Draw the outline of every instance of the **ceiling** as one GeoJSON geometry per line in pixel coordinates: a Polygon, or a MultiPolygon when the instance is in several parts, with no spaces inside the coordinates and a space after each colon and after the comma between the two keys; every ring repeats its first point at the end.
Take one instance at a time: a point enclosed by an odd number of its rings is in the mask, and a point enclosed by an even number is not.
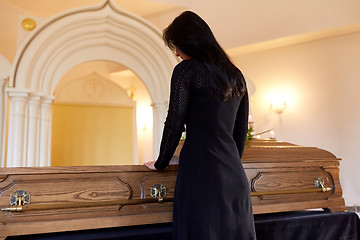
{"type": "MultiPolygon", "coordinates": [[[[103,2],[103,0],[63,0],[59,1],[51,0],[7,0],[23,10],[29,14],[41,17],[49,17],[61,12],[65,11],[69,9],[76,8],[84,6],[94,5],[103,2]]],[[[174,5],[161,2],[145,0],[112,0],[118,7],[126,10],[135,14],[143,17],[152,15],[156,14],[160,12],[166,12],[177,7],[174,5]]]]}
{"type": "MultiPolygon", "coordinates": [[[[241,53],[255,49],[275,47],[315,40],[320,38],[360,31],[360,0],[354,0],[310,0],[294,1],[282,0],[260,1],[236,0],[142,0],[111,0],[120,8],[133,13],[144,18],[160,29],[164,29],[182,10],[189,9],[195,11],[209,24],[221,46],[227,50],[238,51],[235,53],[241,53]]],[[[15,6],[24,14],[46,18],[50,17],[70,9],[99,4],[106,0],[0,0],[0,7],[6,2],[15,6]]]]}

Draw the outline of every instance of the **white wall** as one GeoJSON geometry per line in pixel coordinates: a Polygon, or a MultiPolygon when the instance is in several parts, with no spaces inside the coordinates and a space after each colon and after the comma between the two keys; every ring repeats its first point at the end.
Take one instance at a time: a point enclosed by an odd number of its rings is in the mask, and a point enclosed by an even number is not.
{"type": "Polygon", "coordinates": [[[359,64],[360,60],[360,32],[286,47],[255,52],[232,57],[236,65],[256,84],[256,92],[252,100],[256,132],[274,128],[277,139],[305,146],[314,146],[330,151],[338,157],[342,158],[340,172],[341,183],[343,188],[346,205],[351,206],[360,204],[360,180],[357,176],[360,170],[359,156],[360,152],[360,129],[359,125],[360,121],[360,74],[359,64]],[[267,96],[273,93],[285,94],[288,98],[288,108],[280,115],[269,110],[269,101],[267,96]]]}

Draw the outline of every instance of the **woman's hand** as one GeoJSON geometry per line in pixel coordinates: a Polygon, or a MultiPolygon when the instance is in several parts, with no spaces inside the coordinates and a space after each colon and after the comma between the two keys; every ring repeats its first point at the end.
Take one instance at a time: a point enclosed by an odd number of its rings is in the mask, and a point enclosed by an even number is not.
{"type": "Polygon", "coordinates": [[[143,164],[151,170],[157,170],[154,165],[155,163],[155,161],[150,161],[143,164]]]}

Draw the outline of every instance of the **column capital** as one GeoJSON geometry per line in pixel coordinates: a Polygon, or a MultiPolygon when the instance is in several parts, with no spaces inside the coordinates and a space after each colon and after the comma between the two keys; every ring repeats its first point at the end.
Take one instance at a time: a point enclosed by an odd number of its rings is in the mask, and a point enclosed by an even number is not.
{"type": "Polygon", "coordinates": [[[11,97],[24,97],[24,98],[28,97],[31,91],[30,89],[23,89],[11,88],[7,88],[6,91],[8,92],[8,96],[11,97]]]}
{"type": "Polygon", "coordinates": [[[163,108],[168,106],[168,101],[164,101],[166,102],[155,102],[151,103],[151,105],[149,106],[153,107],[154,111],[156,109],[163,108]]]}
{"type": "Polygon", "coordinates": [[[50,96],[44,95],[42,96],[41,97],[42,103],[52,104],[55,98],[54,96],[50,96]]]}
{"type": "Polygon", "coordinates": [[[0,80],[0,84],[2,87],[8,84],[9,80],[9,77],[5,77],[7,78],[1,78],[0,80]]]}
{"type": "Polygon", "coordinates": [[[30,93],[29,95],[29,99],[35,101],[40,101],[40,100],[43,95],[39,93],[30,93]]]}

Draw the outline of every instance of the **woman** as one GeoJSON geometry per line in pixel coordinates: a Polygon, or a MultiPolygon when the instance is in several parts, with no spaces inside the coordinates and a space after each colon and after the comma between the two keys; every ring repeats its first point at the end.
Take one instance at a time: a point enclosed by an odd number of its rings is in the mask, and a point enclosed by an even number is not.
{"type": "Polygon", "coordinates": [[[242,240],[255,239],[255,233],[249,188],[247,178],[241,162],[247,132],[248,116],[248,98],[245,80],[241,72],[234,66],[216,40],[206,22],[193,12],[186,11],[176,18],[163,32],[164,41],[170,49],[175,50],[177,55],[183,59],[174,69],[171,81],[171,90],[168,114],[166,119],[161,143],[159,156],[156,162],[144,163],[151,169],[163,170],[167,167],[173,155],[186,125],[186,139],[181,152],[175,190],[173,216],[173,240],[242,240]]]}

